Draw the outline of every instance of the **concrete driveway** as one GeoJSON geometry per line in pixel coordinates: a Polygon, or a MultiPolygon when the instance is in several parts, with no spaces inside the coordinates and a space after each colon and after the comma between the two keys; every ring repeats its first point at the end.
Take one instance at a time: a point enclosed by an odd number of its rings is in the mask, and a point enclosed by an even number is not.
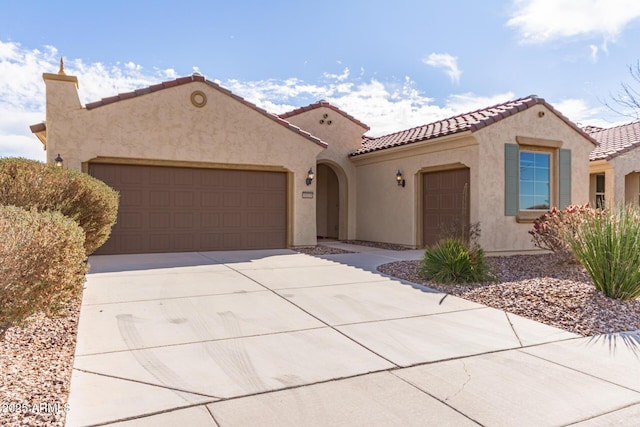
{"type": "Polygon", "coordinates": [[[374,272],[376,264],[420,257],[421,251],[397,252],[335,244],[360,253],[314,257],[287,250],[190,253],[93,257],[83,299],[66,426],[304,426],[553,425],[636,425],[640,416],[640,340],[637,333],[584,338],[505,312],[394,280],[374,272]]]}

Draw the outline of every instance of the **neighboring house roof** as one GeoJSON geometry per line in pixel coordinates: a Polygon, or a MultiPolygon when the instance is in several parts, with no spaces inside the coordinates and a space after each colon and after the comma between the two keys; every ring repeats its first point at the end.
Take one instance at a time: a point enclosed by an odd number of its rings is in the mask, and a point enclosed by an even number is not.
{"type": "MultiPolygon", "coordinates": [[[[103,98],[98,101],[89,103],[84,106],[88,110],[92,110],[113,103],[145,95],[165,89],[193,82],[202,82],[223,93],[272,120],[325,148],[329,145],[327,143],[283,119],[261,108],[215,83],[198,74],[194,74],[186,77],[181,77],[174,80],[167,81],[131,92],[123,93],[111,97],[103,98]]],[[[32,133],[36,133],[46,131],[46,123],[41,123],[30,126],[32,133]]],[[[46,139],[42,143],[46,143],[46,139]]]]}
{"type": "Polygon", "coordinates": [[[598,160],[602,159],[609,160],[635,148],[640,146],[640,121],[630,123],[606,129],[593,127],[588,127],[587,131],[598,143],[598,147],[591,152],[590,156],[590,160],[598,160]]]}
{"type": "Polygon", "coordinates": [[[539,104],[544,105],[561,119],[595,145],[596,141],[587,133],[572,122],[549,104],[545,100],[534,95],[529,96],[456,116],[399,132],[379,137],[372,137],[364,136],[361,148],[350,154],[351,157],[371,152],[409,144],[467,131],[474,132],[499,121],[505,118],[539,104]]]}
{"type": "Polygon", "coordinates": [[[368,131],[370,127],[345,112],[337,107],[324,100],[322,100],[315,103],[295,109],[291,111],[280,114],[279,117],[283,119],[286,119],[293,116],[322,107],[328,108],[338,113],[368,131]]]}

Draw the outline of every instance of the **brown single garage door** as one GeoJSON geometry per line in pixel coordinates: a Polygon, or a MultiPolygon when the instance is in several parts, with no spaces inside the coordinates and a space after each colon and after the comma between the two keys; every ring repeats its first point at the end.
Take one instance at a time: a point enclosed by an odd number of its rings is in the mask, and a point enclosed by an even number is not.
{"type": "Polygon", "coordinates": [[[108,241],[95,254],[147,253],[219,250],[286,248],[287,212],[286,173],[259,171],[103,164],[89,164],[89,174],[103,181],[120,192],[120,204],[117,222],[108,241]]]}
{"type": "Polygon", "coordinates": [[[469,190],[470,172],[468,168],[460,169],[423,173],[423,246],[429,246],[435,244],[440,239],[460,230],[462,226],[469,226],[469,190]]]}

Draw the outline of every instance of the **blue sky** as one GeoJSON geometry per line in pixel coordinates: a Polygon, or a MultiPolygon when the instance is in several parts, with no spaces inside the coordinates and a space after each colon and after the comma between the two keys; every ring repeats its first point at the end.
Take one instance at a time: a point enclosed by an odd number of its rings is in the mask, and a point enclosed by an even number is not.
{"type": "Polygon", "coordinates": [[[332,1],[315,2],[299,1],[122,1],[96,2],[0,0],[0,156],[21,156],[44,160],[41,144],[27,126],[45,120],[43,72],[57,72],[60,55],[65,58],[66,72],[79,78],[81,99],[84,103],[170,79],[199,72],[271,112],[280,113],[324,98],[370,126],[370,135],[385,134],[534,93],[543,97],[571,119],[582,124],[608,126],[632,119],[612,113],[602,103],[619,90],[620,82],[631,82],[627,67],[640,59],[640,0],[566,0],[332,1]]]}

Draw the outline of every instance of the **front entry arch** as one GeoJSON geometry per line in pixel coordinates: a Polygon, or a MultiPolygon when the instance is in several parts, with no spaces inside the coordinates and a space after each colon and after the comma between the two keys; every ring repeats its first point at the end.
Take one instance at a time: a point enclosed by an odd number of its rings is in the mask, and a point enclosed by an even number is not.
{"type": "Polygon", "coordinates": [[[338,177],[332,167],[326,164],[317,164],[317,191],[316,210],[317,232],[318,237],[338,239],[340,236],[340,187],[338,177]]]}

